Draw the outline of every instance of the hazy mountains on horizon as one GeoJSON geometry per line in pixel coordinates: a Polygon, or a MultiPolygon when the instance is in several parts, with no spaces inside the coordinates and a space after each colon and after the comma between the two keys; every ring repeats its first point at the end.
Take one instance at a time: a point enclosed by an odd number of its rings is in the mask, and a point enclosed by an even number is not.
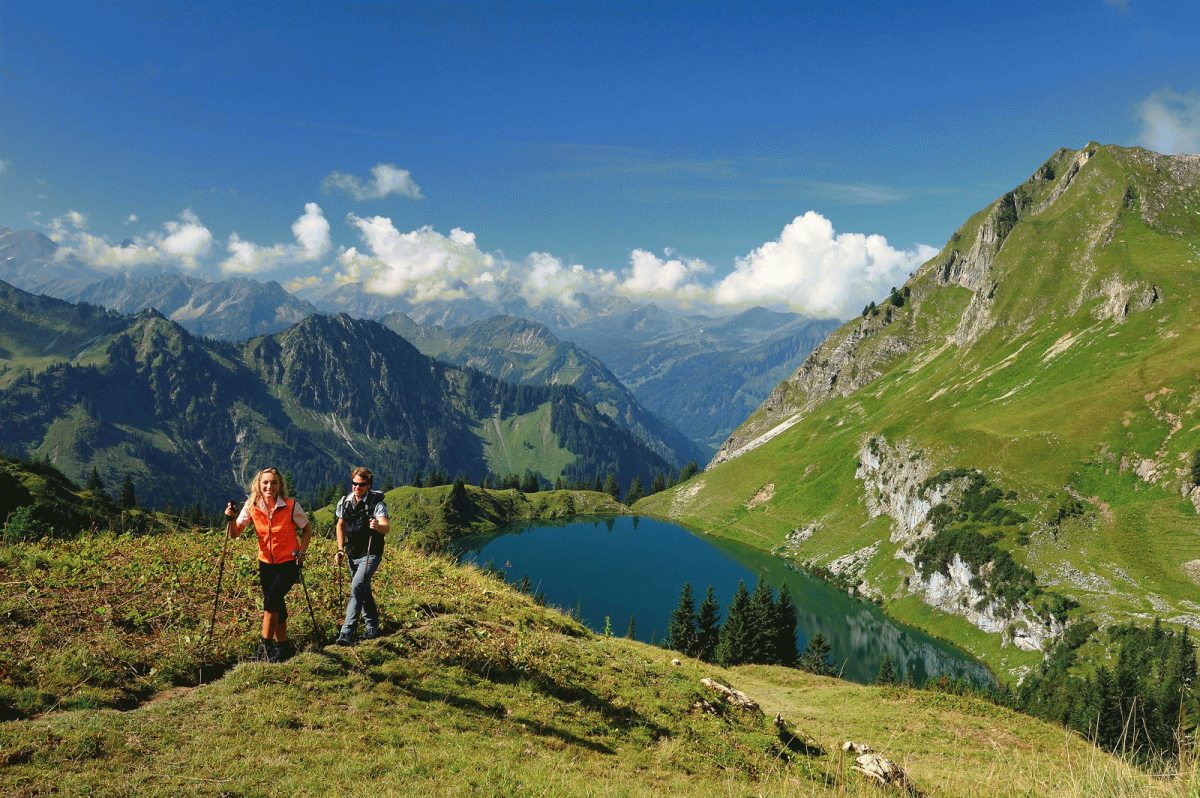
{"type": "MultiPolygon", "coordinates": [[[[583,350],[579,362],[600,363],[604,372],[595,382],[606,383],[612,374],[644,409],[634,411],[623,398],[609,409],[673,463],[707,460],[716,447],[820,341],[837,322],[754,308],[728,316],[681,313],[616,295],[575,295],[569,307],[548,302],[533,307],[516,295],[488,304],[474,298],[413,304],[401,298],[367,293],[356,283],[330,290],[302,290],[296,297],[277,283],[238,278],[211,281],[166,269],[129,274],[101,272],[72,257],[62,257],[56,243],[37,231],[0,228],[0,279],[19,288],[73,302],[88,302],[131,314],[149,306],[194,334],[234,341],[278,332],[315,312],[344,312],[359,318],[381,319],[400,312],[421,326],[457,330],[504,314],[544,326],[557,341],[583,350]],[[665,425],[680,430],[689,442],[676,441],[668,428],[648,435],[648,429],[665,425]],[[661,421],[636,420],[649,412],[661,421]]],[[[514,364],[527,356],[512,350],[514,364]]],[[[481,355],[476,359],[484,363],[495,358],[481,355]]]]}
{"type": "Polygon", "coordinates": [[[129,475],[147,504],[213,502],[241,488],[254,469],[270,463],[292,473],[307,491],[343,480],[348,467],[365,462],[399,484],[433,469],[478,480],[488,473],[499,476],[537,470],[547,479],[588,479],[613,473],[624,491],[636,475],[645,485],[672,468],[569,386],[525,386],[504,382],[474,369],[449,365],[425,356],[397,334],[377,322],[316,313],[283,331],[237,344],[196,337],[152,309],[127,317],[87,304],[78,305],[0,285],[0,448],[18,457],[46,457],[70,477],[80,480],[96,467],[108,485],[129,475]],[[171,474],[170,495],[163,495],[162,474],[171,474]]]}

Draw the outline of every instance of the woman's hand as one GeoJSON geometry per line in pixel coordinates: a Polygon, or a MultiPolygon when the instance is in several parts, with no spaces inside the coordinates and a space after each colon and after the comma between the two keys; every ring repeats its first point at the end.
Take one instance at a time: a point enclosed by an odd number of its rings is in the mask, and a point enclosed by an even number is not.
{"type": "Polygon", "coordinates": [[[227,534],[230,538],[234,538],[238,537],[240,533],[235,520],[237,514],[236,501],[229,501],[225,509],[224,513],[227,518],[227,534]]]}

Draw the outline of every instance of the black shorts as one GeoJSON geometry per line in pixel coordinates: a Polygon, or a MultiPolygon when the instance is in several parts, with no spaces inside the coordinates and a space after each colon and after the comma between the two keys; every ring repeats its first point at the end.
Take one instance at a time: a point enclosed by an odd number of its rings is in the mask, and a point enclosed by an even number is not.
{"type": "Polygon", "coordinates": [[[299,566],[295,561],[273,564],[259,561],[259,579],[263,594],[263,611],[278,613],[280,620],[286,620],[287,612],[284,599],[288,591],[299,580],[299,566]]]}

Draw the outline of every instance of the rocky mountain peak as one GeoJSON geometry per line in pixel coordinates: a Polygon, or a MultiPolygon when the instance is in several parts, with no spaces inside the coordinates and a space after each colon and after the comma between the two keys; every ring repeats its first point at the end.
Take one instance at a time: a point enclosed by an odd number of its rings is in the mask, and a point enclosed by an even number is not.
{"type": "Polygon", "coordinates": [[[1130,250],[1130,241],[1149,235],[1180,241],[1198,222],[1188,209],[1200,205],[1200,156],[1170,156],[1093,143],[1077,151],[1059,150],[1022,183],[970,218],[935,257],[922,266],[906,285],[898,301],[883,297],[874,311],[847,323],[823,342],[723,445],[712,463],[722,462],[759,446],[831,396],[846,396],[878,378],[896,359],[916,350],[934,353],[949,345],[965,352],[990,335],[1013,336],[1086,308],[1092,320],[1119,322],[1162,301],[1180,275],[1130,250]],[[967,291],[965,303],[950,299],[947,291],[967,291]],[[942,332],[949,313],[954,317],[948,337],[942,332]],[[923,320],[932,311],[940,321],[923,320]]]}

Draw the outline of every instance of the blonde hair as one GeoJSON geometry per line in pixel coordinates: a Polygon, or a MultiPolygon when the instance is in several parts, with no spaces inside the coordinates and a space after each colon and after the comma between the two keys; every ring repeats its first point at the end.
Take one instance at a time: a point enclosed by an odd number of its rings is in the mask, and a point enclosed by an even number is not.
{"type": "Polygon", "coordinates": [[[262,496],[260,484],[261,476],[266,473],[273,473],[278,477],[280,486],[278,492],[278,496],[284,499],[288,499],[287,483],[286,479],[282,473],[276,467],[266,467],[256,473],[249,486],[249,496],[247,501],[253,505],[257,505],[262,496]]]}

